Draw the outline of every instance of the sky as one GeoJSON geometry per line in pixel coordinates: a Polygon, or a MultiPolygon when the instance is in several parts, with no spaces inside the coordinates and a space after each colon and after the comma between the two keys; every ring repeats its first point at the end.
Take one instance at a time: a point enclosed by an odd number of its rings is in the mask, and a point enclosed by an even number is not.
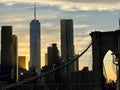
{"type": "MultiPolygon", "coordinates": [[[[118,0],[0,0],[0,26],[4,26],[11,25],[13,26],[13,34],[16,34],[18,37],[18,55],[21,56],[26,56],[27,58],[27,64],[29,61],[29,25],[30,21],[34,18],[33,12],[34,2],[36,2],[37,6],[37,19],[40,21],[41,25],[41,62],[43,66],[45,61],[44,56],[47,51],[47,47],[51,45],[53,43],[57,43],[58,48],[60,51],[60,20],[63,19],[73,19],[74,25],[74,37],[75,53],[78,54],[88,46],[91,41],[91,37],[88,35],[93,31],[103,31],[101,32],[108,31],[113,31],[119,28],[119,25],[118,20],[120,16],[120,1],[118,0]]],[[[110,75],[112,79],[114,78],[115,80],[115,67],[112,63],[112,59],[109,57],[111,54],[109,51],[104,60],[106,69],[109,77],[110,75]],[[112,69],[110,70],[107,69],[112,69]]],[[[86,54],[81,57],[80,62],[80,69],[81,69],[85,66],[89,66],[90,70],[92,66],[92,58],[91,47],[86,54]]]]}

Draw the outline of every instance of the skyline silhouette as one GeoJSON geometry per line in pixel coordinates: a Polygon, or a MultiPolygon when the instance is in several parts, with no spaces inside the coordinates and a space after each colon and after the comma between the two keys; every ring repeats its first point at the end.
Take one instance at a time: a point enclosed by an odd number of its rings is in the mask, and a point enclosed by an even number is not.
{"type": "MultiPolygon", "coordinates": [[[[40,21],[42,25],[42,47],[42,65],[44,65],[44,55],[47,50],[46,47],[52,43],[57,43],[58,45],[59,51],[60,49],[60,23],[60,19],[68,18],[73,19],[74,23],[74,29],[75,35],[74,33],[75,41],[74,39],[75,49],[76,53],[78,53],[82,50],[83,50],[86,44],[89,44],[86,42],[90,42],[89,32],[96,30],[105,31],[112,31],[118,28],[118,26],[119,8],[113,8],[113,11],[111,11],[112,6],[110,9],[106,7],[105,11],[103,7],[100,12],[99,8],[101,7],[94,9],[95,8],[86,10],[84,9],[77,9],[71,6],[77,5],[77,6],[81,5],[81,2],[75,3],[73,2],[75,1],[70,2],[66,0],[66,2],[73,4],[68,7],[72,7],[70,8],[61,8],[65,6],[64,4],[58,4],[61,2],[54,1],[54,4],[50,4],[49,1],[46,0],[45,2],[38,1],[37,4],[38,4],[37,7],[38,8],[37,17],[40,21]]],[[[27,64],[29,60],[29,24],[28,24],[33,18],[33,12],[32,14],[33,6],[33,2],[32,4],[27,1],[22,1],[22,3],[18,2],[2,2],[1,0],[0,6],[1,4],[1,8],[0,10],[2,13],[0,16],[0,24],[1,26],[6,25],[12,25],[13,27],[13,31],[19,38],[18,37],[19,43],[18,48],[18,54],[21,55],[27,56],[27,64]]],[[[88,7],[86,2],[83,2],[87,5],[85,6],[90,8],[89,4],[90,5],[92,3],[88,2],[88,7]]],[[[90,57],[90,53],[88,53],[87,59],[91,58],[90,57]]],[[[109,2],[108,6],[110,6],[110,5],[115,2],[109,2]]],[[[80,69],[82,69],[82,64],[85,64],[81,62],[80,69]]],[[[91,8],[96,6],[92,5],[91,8]]],[[[89,64],[90,63],[86,64],[89,65],[89,64]]],[[[63,2],[65,1],[60,1],[63,2]]],[[[102,4],[105,2],[101,3],[102,4]]],[[[83,7],[82,5],[81,8],[83,7]]]]}

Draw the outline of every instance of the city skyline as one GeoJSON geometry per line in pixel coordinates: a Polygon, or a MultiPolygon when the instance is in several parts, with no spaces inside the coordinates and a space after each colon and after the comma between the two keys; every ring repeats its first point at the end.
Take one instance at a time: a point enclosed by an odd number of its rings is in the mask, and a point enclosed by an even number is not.
{"type": "MultiPolygon", "coordinates": [[[[90,37],[89,34],[90,32],[95,30],[106,31],[111,31],[117,29],[118,29],[118,25],[119,11],[120,7],[119,9],[120,2],[116,2],[119,0],[110,0],[109,2],[102,0],[104,1],[89,2],[88,0],[82,1],[74,0],[64,0],[66,1],[60,0],[52,0],[52,2],[51,2],[48,0],[43,1],[41,0],[36,0],[37,6],[37,11],[38,9],[37,16],[38,20],[40,20],[42,27],[41,31],[42,33],[42,47],[41,45],[42,51],[42,61],[44,61],[44,55],[47,50],[47,46],[48,46],[52,43],[57,43],[60,51],[60,19],[68,18],[73,19],[74,23],[74,35],[75,39],[74,41],[75,49],[76,53],[78,53],[85,48],[85,45],[88,45],[90,41],[90,37]],[[64,4],[67,3],[69,4],[64,4]]],[[[27,56],[27,60],[29,60],[29,23],[33,17],[33,4],[34,2],[29,0],[19,1],[7,0],[5,1],[0,1],[1,8],[0,10],[2,14],[0,16],[0,25],[12,25],[13,27],[14,32],[18,37],[18,47],[19,47],[18,51],[18,55],[23,55],[27,56]]],[[[89,55],[87,59],[91,58],[89,55]]],[[[45,63],[43,62],[42,62],[43,64],[45,63]]],[[[79,66],[82,67],[82,65],[79,66]]]]}

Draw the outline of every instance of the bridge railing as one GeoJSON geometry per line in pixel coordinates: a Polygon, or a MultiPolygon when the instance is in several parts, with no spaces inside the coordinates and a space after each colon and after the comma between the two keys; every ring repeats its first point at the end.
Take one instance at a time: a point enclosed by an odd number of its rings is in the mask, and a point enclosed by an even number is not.
{"type": "MultiPolygon", "coordinates": [[[[74,83],[66,84],[68,83],[64,84],[25,84],[21,86],[18,86],[14,88],[9,88],[6,90],[94,90],[94,86],[97,85],[97,86],[101,86],[101,83],[74,83]]],[[[116,86],[114,85],[115,86],[108,85],[107,84],[106,89],[103,90],[116,90],[116,86]]],[[[3,89],[1,90],[5,90],[7,89],[3,89]]]]}

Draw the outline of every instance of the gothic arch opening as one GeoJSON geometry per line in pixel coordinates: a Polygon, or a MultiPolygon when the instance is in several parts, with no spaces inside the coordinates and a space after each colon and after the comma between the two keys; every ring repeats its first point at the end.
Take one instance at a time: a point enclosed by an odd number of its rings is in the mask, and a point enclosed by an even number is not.
{"type": "Polygon", "coordinates": [[[113,58],[111,54],[113,53],[111,52],[113,51],[109,50],[108,51],[105,55],[103,61],[103,73],[107,81],[107,82],[111,80],[117,81],[116,80],[116,67],[113,63],[113,58]]]}
{"type": "Polygon", "coordinates": [[[120,50],[120,42],[119,44],[120,40],[120,30],[116,30],[116,31],[103,32],[97,31],[90,33],[91,39],[92,37],[92,54],[93,58],[92,62],[93,60],[93,66],[92,64],[93,70],[93,75],[94,83],[102,83],[100,84],[101,86],[94,85],[96,86],[94,86],[94,90],[104,90],[105,88],[105,82],[106,84],[105,79],[103,76],[103,64],[104,60],[103,59],[106,53],[106,51],[110,50],[113,51],[114,55],[115,53],[118,58],[119,55],[116,54],[119,54],[118,50],[119,52],[120,50]]]}

